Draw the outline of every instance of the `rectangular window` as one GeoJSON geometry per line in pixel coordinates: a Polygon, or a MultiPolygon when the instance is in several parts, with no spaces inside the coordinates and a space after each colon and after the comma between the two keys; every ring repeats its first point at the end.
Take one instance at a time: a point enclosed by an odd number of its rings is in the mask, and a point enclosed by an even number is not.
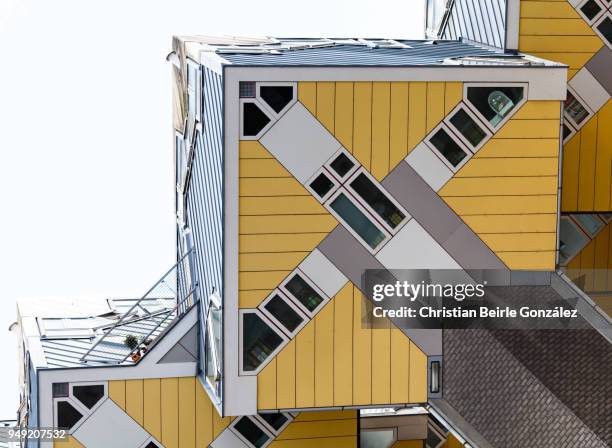
{"type": "Polygon", "coordinates": [[[365,171],[360,171],[348,184],[351,189],[388,225],[391,230],[396,230],[399,226],[406,218],[406,214],[393,202],[386,195],[365,173],[365,171]]]}
{"type": "Polygon", "coordinates": [[[271,438],[264,430],[249,417],[243,416],[234,423],[233,428],[240,436],[252,446],[256,448],[263,448],[271,438]]]}
{"type": "Polygon", "coordinates": [[[265,422],[266,425],[277,435],[290,421],[290,414],[280,413],[265,413],[263,414],[259,414],[258,417],[265,422]]]}
{"type": "Polygon", "coordinates": [[[572,92],[568,90],[566,99],[564,103],[564,108],[566,117],[570,120],[570,122],[576,126],[576,128],[580,128],[580,127],[591,113],[578,99],[576,95],[572,92]]]}
{"type": "Polygon", "coordinates": [[[352,201],[350,200],[344,192],[341,192],[329,202],[329,206],[344,223],[353,230],[356,235],[368,246],[374,251],[387,239],[387,235],[367,217],[365,213],[352,201]]]}
{"type": "Polygon", "coordinates": [[[612,49],[612,15],[609,10],[608,13],[595,25],[595,29],[598,34],[603,38],[606,43],[608,47],[612,49]]]}
{"type": "Polygon", "coordinates": [[[559,263],[562,267],[566,265],[589,242],[587,235],[582,231],[572,221],[569,217],[562,217],[559,226],[559,263]]]}
{"type": "Polygon", "coordinates": [[[321,305],[324,301],[323,295],[318,292],[298,273],[294,273],[287,282],[285,282],[283,286],[285,290],[303,306],[309,313],[313,314],[321,305]]]}
{"type": "Polygon", "coordinates": [[[456,171],[462,162],[469,155],[442,125],[437,131],[434,131],[429,139],[429,144],[438,151],[448,163],[450,168],[456,171]]]}
{"type": "Polygon", "coordinates": [[[279,326],[279,328],[284,329],[289,337],[293,336],[307,323],[307,318],[298,311],[293,303],[284,298],[278,291],[274,291],[270,297],[263,302],[260,306],[263,312],[267,314],[270,319],[279,326]]]}
{"type": "Polygon", "coordinates": [[[469,148],[475,151],[481,147],[486,141],[490,134],[477,120],[462,104],[450,117],[447,121],[458,133],[465,143],[469,145],[469,148]]]}
{"type": "Polygon", "coordinates": [[[287,339],[280,333],[274,329],[272,324],[267,323],[257,310],[253,312],[244,312],[241,314],[242,320],[242,371],[248,373],[257,373],[265,364],[273,354],[280,349],[287,339]]]}

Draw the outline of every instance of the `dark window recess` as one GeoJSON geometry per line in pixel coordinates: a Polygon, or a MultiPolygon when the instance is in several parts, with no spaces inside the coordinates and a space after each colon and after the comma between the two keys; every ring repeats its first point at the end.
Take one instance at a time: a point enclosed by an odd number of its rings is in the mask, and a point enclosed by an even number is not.
{"type": "Polygon", "coordinates": [[[293,100],[293,86],[260,86],[260,96],[275,112],[279,113],[293,100]]]}
{"type": "Polygon", "coordinates": [[[486,136],[486,134],[470,116],[465,110],[459,109],[457,113],[451,117],[450,121],[453,125],[467,140],[473,147],[477,147],[483,140],[486,136]]]}
{"type": "Polygon", "coordinates": [[[270,119],[255,103],[243,103],[243,132],[245,136],[256,136],[270,121],[270,119]]]}
{"type": "Polygon", "coordinates": [[[73,393],[74,397],[78,399],[82,403],[90,410],[104,395],[104,385],[86,385],[84,386],[73,386],[73,393]]]}
{"type": "Polygon", "coordinates": [[[150,442],[144,447],[147,448],[159,448],[159,446],[155,443],[151,441],[152,442],[150,442]]]}
{"type": "Polygon", "coordinates": [[[69,403],[65,401],[57,401],[57,423],[59,428],[66,428],[70,429],[84,416],[69,403]]]}
{"type": "Polygon", "coordinates": [[[564,105],[564,110],[569,116],[576,124],[580,124],[584,119],[588,117],[589,113],[587,109],[578,101],[572,93],[568,91],[564,105]]]}
{"type": "Polygon", "coordinates": [[[67,397],[69,394],[69,384],[67,383],[53,383],[52,386],[52,395],[54,398],[63,397],[67,397]]]}
{"type": "Polygon", "coordinates": [[[589,0],[580,8],[583,13],[589,20],[593,20],[602,10],[601,6],[594,0],[589,0]]]}
{"type": "Polygon", "coordinates": [[[239,85],[239,94],[240,98],[255,98],[256,88],[255,82],[240,82],[239,85]]]}
{"type": "Polygon", "coordinates": [[[257,314],[252,313],[248,313],[243,315],[243,369],[246,371],[252,371],[257,369],[274,351],[282,342],[282,338],[263,321],[257,314]]]}
{"type": "Polygon", "coordinates": [[[572,132],[572,129],[570,128],[565,124],[563,126],[563,138],[564,140],[570,136],[572,132]]]}
{"type": "Polygon", "coordinates": [[[612,44],[612,20],[610,16],[607,16],[597,27],[597,28],[604,37],[607,40],[608,44],[612,44]]]}
{"type": "Polygon", "coordinates": [[[274,295],[266,304],[264,308],[268,311],[288,330],[292,332],[302,323],[304,319],[283,299],[278,295],[274,295]]]}
{"type": "Polygon", "coordinates": [[[243,417],[234,425],[234,429],[237,431],[256,448],[260,448],[269,440],[269,436],[257,425],[248,417],[243,417]]]}
{"type": "Polygon", "coordinates": [[[323,302],[323,298],[298,274],[294,274],[292,278],[285,284],[285,288],[301,303],[310,311],[312,312],[323,302]]]}
{"type": "Polygon", "coordinates": [[[385,235],[345,194],[340,193],[334,201],[330,203],[330,207],[368,244],[372,249],[376,249],[385,239],[385,235]]]}
{"type": "Polygon", "coordinates": [[[440,368],[441,366],[439,361],[433,361],[430,365],[430,393],[440,393],[440,368]]]}
{"type": "Polygon", "coordinates": [[[523,87],[512,87],[496,86],[490,87],[476,86],[474,87],[468,87],[468,91],[467,96],[470,103],[495,127],[510,113],[523,98],[524,92],[523,87]]]}
{"type": "Polygon", "coordinates": [[[310,186],[315,192],[319,197],[323,198],[332,188],[334,184],[325,174],[321,173],[311,182],[310,186]]]}
{"type": "Polygon", "coordinates": [[[456,167],[467,155],[463,149],[452,139],[444,129],[439,129],[430,139],[430,141],[435,148],[446,158],[453,167],[456,167]]]}
{"type": "Polygon", "coordinates": [[[438,445],[444,441],[444,439],[430,428],[429,427],[427,433],[426,446],[429,448],[434,448],[438,447],[438,445]]]}
{"type": "Polygon", "coordinates": [[[331,162],[330,166],[340,177],[344,177],[355,165],[345,154],[341,153],[335,160],[331,162]]]}
{"type": "Polygon", "coordinates": [[[260,417],[267,422],[270,427],[277,431],[281,429],[288,419],[284,414],[280,413],[275,413],[271,414],[260,414],[260,417]]]}
{"type": "Polygon", "coordinates": [[[394,203],[389,200],[386,196],[365,174],[361,173],[350,184],[355,191],[393,230],[404,220],[405,216],[394,203]]]}

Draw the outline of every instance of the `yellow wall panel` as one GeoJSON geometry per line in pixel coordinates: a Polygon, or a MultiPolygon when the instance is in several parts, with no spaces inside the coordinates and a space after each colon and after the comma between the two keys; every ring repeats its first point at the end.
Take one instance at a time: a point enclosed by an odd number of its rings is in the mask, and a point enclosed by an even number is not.
{"type": "Polygon", "coordinates": [[[429,132],[445,117],[445,83],[439,82],[428,82],[426,88],[427,107],[426,116],[426,131],[429,132]]]}
{"type": "Polygon", "coordinates": [[[264,159],[260,158],[256,159],[249,159],[241,158],[239,162],[240,178],[263,177],[263,178],[276,177],[291,177],[291,174],[279,163],[274,159],[264,159]]]}
{"type": "Polygon", "coordinates": [[[213,415],[216,411],[211,403],[205,390],[198,382],[196,386],[196,430],[195,434],[196,438],[196,446],[199,448],[207,447],[213,440],[213,430],[212,423],[213,415]]]}
{"type": "Polygon", "coordinates": [[[139,425],[143,426],[144,422],[143,415],[144,411],[143,400],[143,380],[126,380],[126,406],[125,410],[139,425]]]}
{"type": "Polygon", "coordinates": [[[597,149],[595,167],[595,179],[594,204],[593,209],[599,211],[605,211],[612,210],[611,198],[612,174],[612,102],[608,101],[606,105],[598,112],[597,145],[597,149]]]}
{"type": "Polygon", "coordinates": [[[293,421],[281,434],[276,440],[297,439],[310,439],[327,437],[348,436],[356,435],[356,420],[352,419],[340,419],[338,420],[322,420],[314,422],[309,422],[293,421]]]}
{"type": "Polygon", "coordinates": [[[372,370],[372,334],[371,330],[362,328],[362,318],[368,311],[370,304],[358,289],[354,287],[353,296],[354,300],[353,305],[354,309],[353,358],[353,399],[355,403],[372,403],[372,378],[371,374],[372,370]]]}
{"type": "Polygon", "coordinates": [[[390,95],[391,91],[390,83],[386,82],[374,82],[372,89],[372,140],[371,167],[370,171],[375,178],[380,181],[389,171],[390,122],[390,95]]]}
{"type": "Polygon", "coordinates": [[[269,445],[270,448],[310,448],[314,447],[321,448],[355,448],[357,444],[357,436],[347,436],[343,437],[335,437],[319,438],[307,439],[285,440],[276,440],[269,445]]]}
{"type": "Polygon", "coordinates": [[[555,259],[556,251],[548,251],[546,252],[499,252],[498,255],[505,264],[513,269],[532,270],[544,270],[549,271],[555,269],[555,259]]]}
{"type": "Polygon", "coordinates": [[[256,196],[310,196],[310,193],[300,184],[294,178],[241,178],[239,184],[239,193],[241,197],[256,196]]]}
{"type": "Polygon", "coordinates": [[[391,169],[395,167],[407,155],[408,135],[408,101],[409,83],[393,82],[391,85],[390,110],[391,108],[390,118],[390,147],[389,164],[391,169]]]}
{"type": "Polygon", "coordinates": [[[274,158],[265,147],[260,144],[259,141],[249,140],[241,140],[239,143],[239,153],[240,159],[272,159],[274,158]]]}
{"type": "Polygon", "coordinates": [[[333,134],[335,130],[334,122],[335,118],[335,82],[318,82],[316,90],[316,117],[326,128],[329,132],[333,134]]]}
{"type": "Polygon", "coordinates": [[[329,214],[325,215],[285,215],[281,218],[275,215],[257,216],[241,216],[239,220],[240,234],[259,234],[282,233],[297,233],[330,232],[337,224],[336,219],[329,214]]]}
{"type": "Polygon", "coordinates": [[[552,194],[550,195],[518,196],[504,196],[503,201],[497,196],[448,197],[444,198],[448,205],[455,210],[461,210],[461,216],[491,214],[509,215],[522,214],[555,213],[557,208],[557,196],[552,194]]]}
{"type": "Polygon", "coordinates": [[[315,446],[319,448],[355,448],[357,444],[358,421],[356,411],[324,411],[320,412],[301,412],[270,445],[271,448],[311,448],[315,446]]]}
{"type": "Polygon", "coordinates": [[[334,382],[334,406],[345,406],[353,404],[352,382],[353,376],[353,365],[352,361],[353,345],[353,285],[348,283],[336,296],[333,300],[334,310],[334,331],[333,335],[334,351],[334,364],[333,368],[334,382]]]}
{"type": "Polygon", "coordinates": [[[558,172],[558,158],[552,158],[480,158],[473,160],[458,173],[456,177],[516,177],[539,176],[557,176],[558,172]]]}
{"type": "Polygon", "coordinates": [[[179,397],[178,396],[178,378],[163,378],[161,381],[161,432],[162,436],[161,441],[164,446],[168,448],[178,448],[179,444],[178,406],[179,397]]]}
{"type": "Polygon", "coordinates": [[[558,120],[560,116],[560,105],[559,101],[550,101],[530,100],[521,107],[513,117],[514,120],[533,119],[547,119],[558,120]]]}
{"type": "Polygon", "coordinates": [[[427,356],[412,342],[410,342],[410,363],[409,376],[410,380],[409,389],[409,398],[411,403],[425,403],[427,400],[427,356]]]}
{"type": "Polygon", "coordinates": [[[213,431],[213,437],[215,438],[231,423],[232,419],[228,417],[221,418],[219,414],[213,409],[213,419],[212,423],[213,431]]]}
{"type": "Polygon", "coordinates": [[[327,214],[327,212],[320,203],[312,197],[302,196],[281,196],[277,197],[241,197],[239,210],[241,215],[272,215],[293,214],[302,215],[306,214],[310,215],[327,214]]]}
{"type": "Polygon", "coordinates": [[[480,234],[482,239],[495,253],[512,251],[513,252],[527,252],[546,251],[555,246],[556,242],[556,233],[523,233],[501,234],[480,234]]]}
{"type": "Polygon", "coordinates": [[[366,169],[370,170],[371,164],[372,122],[372,82],[356,82],[354,85],[354,112],[353,155],[366,169]]]}
{"type": "Polygon", "coordinates": [[[277,402],[278,408],[296,408],[296,402],[296,342],[294,338],[286,347],[282,349],[276,357],[277,365],[277,402]]]}
{"type": "Polygon", "coordinates": [[[86,448],[73,436],[71,435],[70,434],[66,440],[54,440],[52,445],[56,448],[86,448]]]}
{"type": "Polygon", "coordinates": [[[314,232],[310,233],[282,234],[252,234],[239,236],[239,247],[240,253],[277,252],[306,252],[310,251],[319,244],[328,233],[326,232],[314,232]]]}
{"type": "Polygon", "coordinates": [[[462,100],[463,96],[463,83],[459,82],[445,82],[445,116],[462,100]]]}
{"type": "Polygon", "coordinates": [[[314,400],[315,390],[315,372],[314,368],[315,358],[315,320],[311,321],[303,328],[295,339],[295,362],[296,366],[295,373],[295,378],[296,390],[295,394],[297,407],[313,407],[315,402],[314,400]]]}
{"type": "Polygon", "coordinates": [[[410,352],[410,340],[404,335],[400,329],[392,325],[391,332],[391,363],[390,367],[391,371],[390,385],[393,396],[392,401],[398,403],[404,402],[406,403],[410,402],[409,393],[410,378],[409,373],[410,360],[409,356],[410,352]]]}
{"type": "Polygon", "coordinates": [[[316,347],[314,360],[315,376],[315,406],[331,406],[334,402],[334,345],[332,342],[334,339],[334,303],[328,303],[315,317],[315,341],[314,346],[316,347]]]}
{"type": "Polygon", "coordinates": [[[184,377],[178,379],[179,403],[178,409],[179,425],[179,448],[195,448],[196,444],[195,427],[196,429],[196,408],[195,397],[196,377],[184,377]]]}
{"type": "Polygon", "coordinates": [[[115,381],[108,381],[108,389],[109,398],[125,411],[125,380],[117,380],[115,381]]]}
{"type": "Polygon", "coordinates": [[[492,195],[496,196],[533,195],[546,195],[555,194],[557,189],[557,176],[537,177],[516,177],[476,178],[471,178],[453,177],[440,191],[440,195],[444,197],[449,196],[479,196],[492,195]]]}
{"type": "Polygon", "coordinates": [[[391,338],[390,321],[385,319],[381,324],[376,326],[372,331],[372,404],[384,404],[391,403],[391,338]]]}
{"type": "Polygon", "coordinates": [[[578,36],[582,35],[591,36],[595,36],[594,32],[586,22],[580,16],[575,18],[543,18],[539,19],[527,18],[520,19],[520,34],[526,36],[530,35],[551,36],[555,35],[562,36],[578,36]]]}
{"type": "Polygon", "coordinates": [[[528,52],[553,52],[563,48],[566,52],[589,52],[596,53],[603,45],[602,40],[597,36],[558,36],[551,35],[547,36],[519,36],[519,47],[521,51],[528,52]]]}
{"type": "Polygon", "coordinates": [[[313,82],[298,82],[298,99],[312,114],[316,116],[316,107],[317,93],[316,91],[317,87],[317,83],[313,82]]]}
{"type": "Polygon", "coordinates": [[[518,158],[527,157],[557,157],[559,153],[559,141],[557,138],[545,139],[528,139],[519,137],[512,139],[499,139],[493,138],[482,147],[474,157],[474,159],[481,158],[501,158],[514,157],[518,158]]]}
{"type": "Polygon", "coordinates": [[[595,177],[595,165],[597,149],[597,134],[598,120],[595,116],[581,129],[580,134],[580,143],[581,141],[578,187],[579,194],[578,199],[578,211],[592,211],[594,203],[595,177]]]}
{"type": "Polygon", "coordinates": [[[516,215],[511,217],[507,215],[489,215],[463,216],[464,221],[477,233],[481,235],[489,233],[513,233],[552,232],[556,231],[556,214],[533,214],[529,215],[516,215]]]}
{"type": "Polygon", "coordinates": [[[240,254],[239,257],[240,268],[242,272],[269,271],[274,271],[285,270],[287,266],[297,266],[310,252],[289,252],[287,253],[254,253],[240,254]]]}
{"type": "Polygon", "coordinates": [[[277,409],[276,393],[277,393],[276,387],[277,381],[277,370],[276,359],[274,359],[258,374],[257,381],[257,386],[258,390],[257,403],[259,409],[277,409]]]}
{"type": "Polygon", "coordinates": [[[161,384],[160,379],[145,379],[143,382],[143,392],[144,396],[143,401],[143,406],[144,410],[143,419],[144,423],[143,427],[158,440],[161,440],[161,384]]]}
{"type": "Polygon", "coordinates": [[[393,444],[391,448],[422,448],[424,445],[424,441],[420,440],[398,440],[393,444]]]}
{"type": "Polygon", "coordinates": [[[577,13],[571,5],[567,1],[559,2],[552,2],[540,0],[522,0],[520,6],[520,14],[521,18],[543,18],[547,19],[558,18],[574,18],[579,17],[577,13]]]}
{"type": "Polygon", "coordinates": [[[271,272],[243,272],[239,273],[239,289],[244,290],[266,290],[264,289],[272,290],[288,275],[290,271],[275,271],[271,272]]]}
{"type": "Polygon", "coordinates": [[[427,87],[426,83],[420,82],[412,82],[409,87],[409,110],[408,133],[408,153],[422,141],[426,134],[426,122],[427,100],[427,87]]]}
{"type": "Polygon", "coordinates": [[[337,82],[335,91],[336,95],[335,114],[334,123],[335,121],[335,136],[342,145],[350,152],[352,152],[353,144],[353,98],[354,90],[353,83],[347,82],[337,82]]]}
{"type": "Polygon", "coordinates": [[[555,139],[559,137],[559,118],[554,119],[534,119],[524,120],[516,119],[510,120],[496,133],[495,138],[551,138],[555,139]]]}
{"type": "Polygon", "coordinates": [[[333,410],[331,411],[301,412],[295,419],[296,422],[313,421],[338,420],[345,419],[357,419],[357,411],[345,410],[333,410]]]}

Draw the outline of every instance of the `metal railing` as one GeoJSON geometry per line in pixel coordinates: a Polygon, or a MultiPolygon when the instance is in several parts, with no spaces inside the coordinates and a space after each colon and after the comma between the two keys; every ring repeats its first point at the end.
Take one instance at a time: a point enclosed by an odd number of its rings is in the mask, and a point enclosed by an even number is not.
{"type": "Polygon", "coordinates": [[[131,359],[131,362],[138,362],[154,342],[175,319],[181,316],[197,302],[197,282],[191,272],[194,251],[190,250],[169,270],[164,275],[112,325],[98,330],[103,333],[79,360],[84,363],[99,363],[122,364],[131,359]]]}

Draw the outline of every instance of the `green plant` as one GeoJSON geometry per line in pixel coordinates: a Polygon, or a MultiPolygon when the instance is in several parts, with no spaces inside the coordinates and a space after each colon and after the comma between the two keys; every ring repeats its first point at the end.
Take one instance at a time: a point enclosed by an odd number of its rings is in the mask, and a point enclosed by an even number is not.
{"type": "Polygon", "coordinates": [[[138,338],[134,335],[130,334],[125,337],[124,341],[124,345],[125,345],[132,351],[138,347],[139,343],[139,342],[138,338]]]}

